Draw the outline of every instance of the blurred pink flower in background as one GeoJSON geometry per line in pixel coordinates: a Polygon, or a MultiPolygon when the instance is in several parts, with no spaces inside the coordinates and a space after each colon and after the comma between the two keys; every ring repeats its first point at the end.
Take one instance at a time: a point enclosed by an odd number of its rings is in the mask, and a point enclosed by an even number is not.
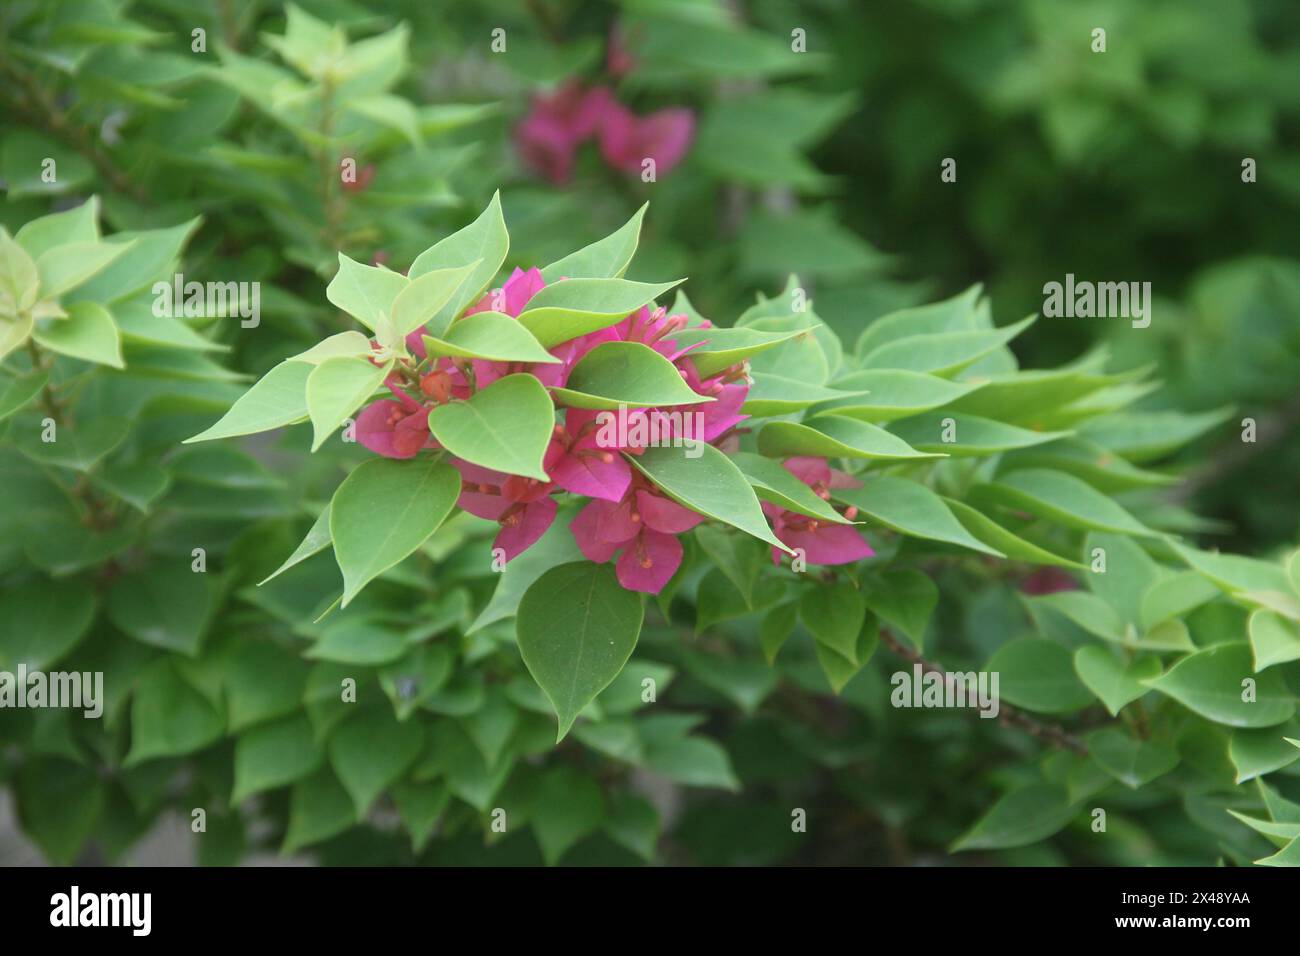
{"type": "Polygon", "coordinates": [[[639,173],[646,158],[654,160],[656,175],[667,173],[679,164],[689,149],[695,130],[695,113],[687,108],[668,108],[640,117],[618,101],[607,86],[585,88],[577,80],[569,80],[552,94],[535,96],[530,113],[515,128],[516,147],[525,165],[556,185],[569,181],[577,150],[586,141],[597,139],[602,157],[611,167],[628,173],[639,173]]]}

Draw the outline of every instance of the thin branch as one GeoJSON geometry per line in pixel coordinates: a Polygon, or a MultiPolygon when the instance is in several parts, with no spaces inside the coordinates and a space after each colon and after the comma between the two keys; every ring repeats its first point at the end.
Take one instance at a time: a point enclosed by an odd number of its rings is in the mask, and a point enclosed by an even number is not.
{"type": "MultiPolygon", "coordinates": [[[[1055,747],[1081,755],[1087,755],[1087,749],[1083,742],[1058,725],[1043,723],[1004,702],[999,702],[999,721],[1005,726],[1016,728],[1055,747]]],[[[924,671],[946,677],[946,672],[941,665],[929,660],[918,652],[902,644],[888,629],[882,628],[880,634],[882,642],[897,655],[921,666],[924,671]]]]}

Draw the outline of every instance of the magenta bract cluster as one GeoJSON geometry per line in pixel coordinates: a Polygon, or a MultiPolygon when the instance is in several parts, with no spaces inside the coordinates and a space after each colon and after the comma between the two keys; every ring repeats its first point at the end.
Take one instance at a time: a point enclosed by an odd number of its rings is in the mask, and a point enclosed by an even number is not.
{"type": "MultiPolygon", "coordinates": [[[[494,543],[508,562],[536,542],[550,527],[558,512],[555,495],[566,492],[591,499],[570,524],[579,549],[589,559],[602,564],[616,557],[617,578],[628,589],[658,594],[680,565],[683,551],[677,536],[701,523],[705,517],[670,499],[627,460],[645,451],[644,435],[683,438],[661,431],[666,427],[679,428],[689,413],[693,427],[687,437],[733,452],[749,386],[743,364],[702,379],[689,353],[704,342],[681,349],[671,336],[686,327],[689,317],[646,306],[614,325],[564,342],[549,350],[558,363],[509,362],[441,357],[419,380],[419,390],[395,372],[384,383],[395,398],[373,402],[357,416],[356,437],[366,448],[389,458],[412,458],[423,449],[439,447],[429,432],[428,415],[436,404],[464,399],[508,374],[529,373],[547,387],[564,387],[574,366],[596,346],[609,342],[639,342],[671,361],[693,391],[714,401],[668,408],[626,410],[620,429],[604,427],[603,413],[581,408],[561,408],[562,421],[556,424],[542,462],[548,481],[503,473],[452,458],[463,479],[458,505],[465,511],[501,524],[494,543]]],[[[852,526],[830,524],[765,503],[764,508],[779,539],[803,551],[809,564],[851,563],[873,552],[852,526]]],[[[466,315],[492,309],[517,317],[546,283],[538,269],[515,270],[506,283],[466,311],[466,315]]],[[[855,478],[831,470],[823,458],[790,458],[785,467],[825,499],[830,489],[855,484],[855,478]]],[[[407,338],[408,349],[423,361],[427,353],[419,331],[407,338]]]]}

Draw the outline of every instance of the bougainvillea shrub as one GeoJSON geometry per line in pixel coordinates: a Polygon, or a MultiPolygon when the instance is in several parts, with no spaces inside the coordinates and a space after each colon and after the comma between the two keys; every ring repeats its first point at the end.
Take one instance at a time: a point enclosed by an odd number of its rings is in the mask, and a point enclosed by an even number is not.
{"type": "MultiPolygon", "coordinates": [[[[0,299],[0,783],[25,845],[49,862],[125,862],[168,827],[198,863],[227,864],[279,854],[328,864],[1292,864],[1300,851],[1300,568],[1291,528],[1274,529],[1286,546],[1232,553],[1212,523],[1189,509],[1189,441],[1235,436],[1235,423],[1158,380],[1185,365],[1214,378],[1214,341],[1182,346],[1164,321],[1040,369],[1016,356],[1060,319],[1013,314],[979,285],[926,304],[887,310],[865,284],[879,264],[867,242],[844,229],[806,152],[852,105],[818,84],[829,62],[765,9],[748,22],[712,5],[634,4],[588,19],[563,4],[462,6],[453,31],[430,30],[444,12],[412,7],[410,26],[360,7],[256,8],[210,23],[205,51],[173,4],[86,4],[62,20],[25,3],[5,10],[0,299]],[[429,47],[507,71],[440,74],[429,47]]],[[[1292,287],[1282,266],[1253,264],[1213,274],[1177,307],[1237,330],[1285,310],[1292,287]]],[[[1280,393],[1274,383],[1220,376],[1216,406],[1280,393]]]]}

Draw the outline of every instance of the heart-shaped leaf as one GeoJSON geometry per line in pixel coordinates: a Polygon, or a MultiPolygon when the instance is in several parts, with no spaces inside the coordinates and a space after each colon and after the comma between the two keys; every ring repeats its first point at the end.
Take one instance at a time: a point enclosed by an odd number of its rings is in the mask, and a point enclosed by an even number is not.
{"type": "Polygon", "coordinates": [[[543,468],[543,458],[555,424],[554,409],[550,398],[542,384],[532,375],[521,373],[503,377],[464,401],[455,401],[435,407],[429,415],[429,427],[436,440],[455,456],[489,469],[546,481],[548,477],[543,468]]]}

